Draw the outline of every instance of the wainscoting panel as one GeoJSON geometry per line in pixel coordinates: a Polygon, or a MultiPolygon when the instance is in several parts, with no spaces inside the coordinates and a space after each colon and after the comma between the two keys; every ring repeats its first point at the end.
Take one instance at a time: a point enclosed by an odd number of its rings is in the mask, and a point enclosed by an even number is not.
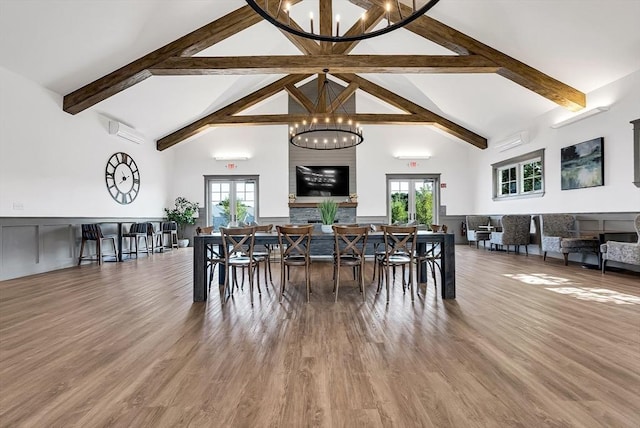
{"type": "Polygon", "coordinates": [[[35,225],[19,225],[17,226],[3,227],[2,236],[2,268],[3,274],[0,279],[4,279],[26,275],[32,267],[36,267],[40,263],[39,250],[39,239],[38,232],[39,226],[35,225]]]}
{"type": "MultiPolygon", "coordinates": [[[[0,280],[4,280],[75,266],[77,262],[81,240],[81,224],[90,223],[100,223],[104,235],[116,235],[118,223],[123,223],[123,231],[128,231],[130,223],[153,221],[156,225],[163,219],[155,218],[38,218],[2,217],[0,221],[0,280]]],[[[95,246],[91,243],[89,251],[95,252],[95,246]]],[[[112,252],[111,248],[107,248],[106,252],[112,252]]]]}

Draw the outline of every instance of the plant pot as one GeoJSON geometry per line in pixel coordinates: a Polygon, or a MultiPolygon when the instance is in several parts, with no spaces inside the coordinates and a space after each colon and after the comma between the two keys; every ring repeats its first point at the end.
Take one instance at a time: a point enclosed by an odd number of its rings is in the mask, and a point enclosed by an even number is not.
{"type": "Polygon", "coordinates": [[[180,248],[184,248],[188,247],[189,243],[189,239],[179,239],[178,242],[178,247],[180,248]]]}
{"type": "Polygon", "coordinates": [[[322,224],[321,227],[321,231],[324,233],[333,233],[333,229],[332,226],[334,225],[330,225],[322,224]]]}

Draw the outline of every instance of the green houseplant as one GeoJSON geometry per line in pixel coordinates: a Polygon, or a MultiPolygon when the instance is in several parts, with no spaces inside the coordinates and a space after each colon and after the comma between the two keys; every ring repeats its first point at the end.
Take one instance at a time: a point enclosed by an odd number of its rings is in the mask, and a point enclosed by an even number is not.
{"type": "Polygon", "coordinates": [[[333,224],[337,213],[338,205],[335,201],[327,199],[318,204],[318,208],[319,210],[322,223],[322,231],[326,233],[331,233],[333,224]]]}
{"type": "Polygon", "coordinates": [[[186,240],[188,246],[188,238],[185,237],[185,231],[186,225],[191,225],[195,224],[195,220],[198,215],[198,211],[199,207],[198,203],[189,201],[183,197],[179,197],[175,199],[174,209],[164,208],[166,216],[168,221],[175,221],[178,226],[178,239],[182,240],[186,240]]]}

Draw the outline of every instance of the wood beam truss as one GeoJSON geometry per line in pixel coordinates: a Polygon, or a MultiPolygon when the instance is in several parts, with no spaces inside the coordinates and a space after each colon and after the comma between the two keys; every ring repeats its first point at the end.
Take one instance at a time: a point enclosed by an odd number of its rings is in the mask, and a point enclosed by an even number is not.
{"type": "MultiPolygon", "coordinates": [[[[154,75],[227,74],[289,74],[284,77],[158,140],[157,150],[164,150],[196,134],[209,126],[264,124],[287,124],[302,120],[298,115],[236,115],[241,111],[284,90],[309,112],[327,114],[335,111],[359,88],[406,112],[406,114],[356,114],[355,119],[362,123],[396,124],[400,123],[431,124],[479,148],[487,148],[486,139],[465,128],[357,75],[356,73],[497,73],[571,110],[583,108],[586,103],[583,93],[428,16],[421,16],[405,28],[456,53],[450,56],[400,55],[385,56],[367,55],[347,55],[359,42],[338,43],[318,42],[281,31],[303,54],[302,56],[206,57],[192,57],[197,53],[263,20],[248,6],[244,6],[192,32],[65,96],[63,103],[64,111],[75,114],[154,75]],[[348,85],[331,105],[321,98],[316,106],[294,85],[306,78],[327,68],[348,85]]],[[[365,19],[357,22],[345,32],[352,35],[374,27],[385,17],[384,0],[348,0],[366,10],[365,19]]],[[[326,35],[333,31],[332,0],[320,0],[319,32],[326,35]]],[[[396,21],[403,15],[411,12],[407,6],[397,1],[397,8],[391,10],[391,20],[396,21]]],[[[272,13],[277,10],[278,2],[270,0],[268,8],[272,13]]],[[[302,0],[288,0],[292,6],[302,0]]],[[[290,25],[300,27],[297,23],[291,21],[290,25]]],[[[319,86],[323,75],[319,74],[319,86]]]]}

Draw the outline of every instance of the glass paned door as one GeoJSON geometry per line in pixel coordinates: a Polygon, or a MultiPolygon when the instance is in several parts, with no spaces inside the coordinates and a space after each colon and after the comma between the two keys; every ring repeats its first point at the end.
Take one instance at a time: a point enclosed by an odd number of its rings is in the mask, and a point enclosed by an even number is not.
{"type": "Polygon", "coordinates": [[[391,224],[398,223],[408,223],[429,226],[437,221],[437,209],[436,196],[434,191],[436,180],[428,178],[413,178],[411,179],[389,179],[388,184],[389,206],[389,218],[391,224]]]}
{"type": "Polygon", "coordinates": [[[207,181],[208,193],[208,205],[209,225],[213,226],[216,232],[221,227],[233,226],[252,223],[256,220],[257,203],[256,180],[250,179],[212,179],[207,181]]]}

